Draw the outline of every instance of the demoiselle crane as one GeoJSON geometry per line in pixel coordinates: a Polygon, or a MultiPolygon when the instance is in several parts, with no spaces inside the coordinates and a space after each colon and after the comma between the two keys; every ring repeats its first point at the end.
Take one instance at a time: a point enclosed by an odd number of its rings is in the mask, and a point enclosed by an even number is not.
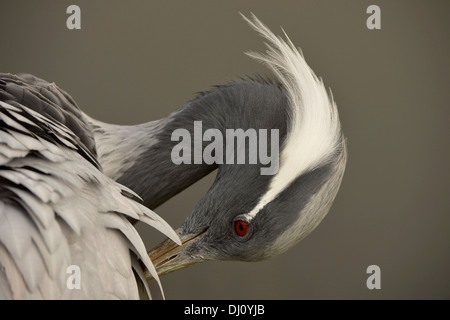
{"type": "Polygon", "coordinates": [[[107,124],[93,119],[80,110],[69,95],[55,85],[30,75],[0,74],[0,298],[150,298],[147,280],[169,272],[208,260],[236,260],[255,261],[270,258],[287,250],[310,233],[328,212],[337,193],[345,170],[347,152],[336,105],[323,85],[288,38],[277,37],[253,15],[247,22],[266,39],[268,51],[264,54],[247,53],[264,64],[275,74],[276,80],[242,78],[209,90],[166,118],[134,126],[126,126],[107,124]],[[151,210],[215,169],[219,169],[214,183],[182,225],[175,231],[151,210]],[[146,255],[144,246],[132,222],[139,220],[150,224],[169,237],[146,255]],[[67,288],[69,266],[78,266],[81,274],[80,289],[67,288]],[[244,138],[231,148],[219,138],[231,133],[241,132],[244,138]],[[194,141],[192,150],[181,144],[185,133],[202,136],[200,142],[194,141]],[[256,145],[251,145],[255,136],[260,138],[256,145]],[[239,151],[244,153],[243,161],[239,162],[239,151]]]}

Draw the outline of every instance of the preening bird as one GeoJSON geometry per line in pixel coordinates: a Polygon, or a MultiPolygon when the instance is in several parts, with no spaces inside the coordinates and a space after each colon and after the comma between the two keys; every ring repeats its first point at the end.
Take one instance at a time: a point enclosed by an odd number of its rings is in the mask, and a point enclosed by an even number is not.
{"type": "MultiPolygon", "coordinates": [[[[150,298],[147,280],[198,263],[210,260],[232,260],[255,261],[270,258],[286,251],[310,233],[327,214],[338,191],[345,170],[347,151],[335,102],[288,37],[277,37],[254,16],[246,22],[265,38],[267,50],[264,54],[250,52],[249,56],[263,63],[272,71],[276,79],[242,78],[206,91],[166,118],[133,126],[107,124],[91,118],[79,109],[71,97],[55,85],[30,75],[1,74],[0,81],[0,298],[150,298]],[[279,161],[276,174],[261,174],[261,168],[268,162],[242,163],[193,161],[189,163],[174,163],[172,156],[179,142],[172,134],[179,128],[194,135],[198,121],[202,123],[202,132],[220,132],[224,137],[228,129],[257,130],[277,130],[279,139],[279,161]],[[176,232],[151,210],[217,168],[215,182],[176,232]],[[143,243],[133,225],[136,220],[148,223],[167,235],[167,239],[146,254],[143,243]],[[81,288],[69,289],[67,267],[80,266],[81,288]]],[[[255,150],[248,143],[238,144],[237,149],[243,149],[248,159],[255,150]]],[[[209,146],[204,139],[187,158],[209,146]]],[[[223,145],[214,152],[226,154],[230,151],[223,145]]]]}

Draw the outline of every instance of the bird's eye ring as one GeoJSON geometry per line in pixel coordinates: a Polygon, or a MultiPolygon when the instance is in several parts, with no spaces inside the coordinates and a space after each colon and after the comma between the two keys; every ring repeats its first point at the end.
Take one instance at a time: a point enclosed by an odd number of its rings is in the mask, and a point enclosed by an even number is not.
{"type": "Polygon", "coordinates": [[[238,235],[242,237],[244,236],[248,233],[249,229],[249,225],[246,221],[240,220],[238,220],[234,222],[235,231],[238,235]]]}

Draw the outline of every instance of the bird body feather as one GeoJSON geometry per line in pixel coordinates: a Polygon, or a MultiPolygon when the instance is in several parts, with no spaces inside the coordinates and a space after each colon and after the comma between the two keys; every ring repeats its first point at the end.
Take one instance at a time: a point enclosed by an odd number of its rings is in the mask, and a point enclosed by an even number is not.
{"type": "MultiPolygon", "coordinates": [[[[19,77],[3,74],[0,89],[0,218],[0,297],[12,299],[64,299],[68,298],[99,299],[110,298],[139,299],[138,283],[144,278],[142,268],[137,261],[141,260],[147,269],[157,277],[142,240],[128,218],[144,221],[177,241],[177,236],[167,223],[149,209],[134,200],[138,197],[128,188],[115,182],[101,172],[101,168],[95,158],[95,146],[92,142],[89,149],[83,142],[80,135],[88,137],[90,133],[77,134],[86,124],[74,124],[74,120],[67,121],[56,115],[67,114],[66,120],[71,118],[78,119],[80,114],[73,105],[74,114],[66,103],[65,110],[53,102],[62,99],[69,101],[57,87],[31,76],[19,77]],[[71,288],[68,284],[70,266],[78,266],[80,270],[80,288],[71,288]]],[[[142,282],[147,291],[142,295],[150,297],[147,283],[142,282]]]]}

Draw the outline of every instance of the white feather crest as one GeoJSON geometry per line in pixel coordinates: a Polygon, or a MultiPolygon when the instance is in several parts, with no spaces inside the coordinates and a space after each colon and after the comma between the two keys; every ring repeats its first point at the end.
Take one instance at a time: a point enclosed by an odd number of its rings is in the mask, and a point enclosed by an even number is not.
{"type": "Polygon", "coordinates": [[[266,204],[270,202],[292,182],[302,174],[328,162],[339,144],[339,139],[341,135],[339,118],[336,105],[332,98],[328,95],[321,79],[319,79],[308,65],[301,53],[297,49],[283,30],[286,40],[273,34],[253,13],[251,20],[242,15],[252,28],[262,35],[268,41],[266,45],[268,49],[265,54],[250,52],[245,53],[249,56],[265,64],[277,77],[286,91],[291,109],[291,120],[289,125],[286,139],[282,147],[280,158],[280,167],[278,173],[273,177],[268,190],[262,197],[257,205],[248,215],[251,220],[266,204]]]}

